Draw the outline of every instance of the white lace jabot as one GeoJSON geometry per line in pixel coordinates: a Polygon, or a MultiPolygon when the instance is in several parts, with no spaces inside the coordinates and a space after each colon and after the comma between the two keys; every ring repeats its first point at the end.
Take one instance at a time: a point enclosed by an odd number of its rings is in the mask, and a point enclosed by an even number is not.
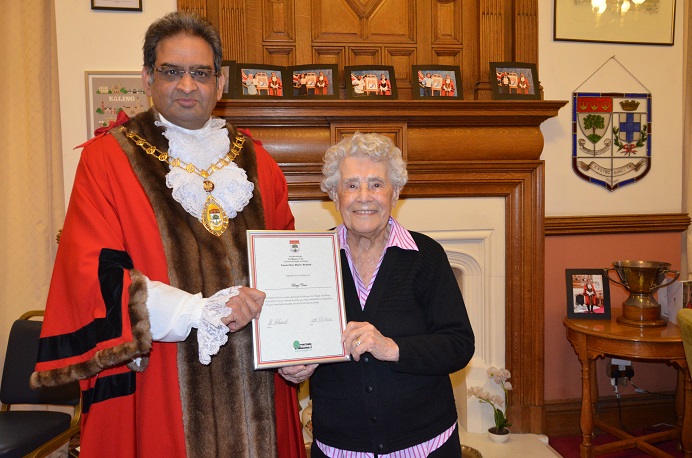
{"type": "MultiPolygon", "coordinates": [[[[193,164],[199,169],[206,169],[226,155],[230,149],[230,141],[224,119],[212,118],[200,129],[190,130],[174,125],[159,114],[161,121],[155,121],[156,125],[166,127],[164,135],[169,141],[169,155],[185,162],[193,164]]],[[[229,218],[233,218],[249,203],[255,186],[247,178],[246,172],[235,164],[231,164],[214,172],[209,178],[214,184],[214,189],[211,193],[225,211],[229,218]]],[[[166,177],[166,185],[173,190],[172,196],[191,215],[201,220],[206,199],[208,195],[203,186],[204,178],[180,168],[171,168],[166,177]]]]}

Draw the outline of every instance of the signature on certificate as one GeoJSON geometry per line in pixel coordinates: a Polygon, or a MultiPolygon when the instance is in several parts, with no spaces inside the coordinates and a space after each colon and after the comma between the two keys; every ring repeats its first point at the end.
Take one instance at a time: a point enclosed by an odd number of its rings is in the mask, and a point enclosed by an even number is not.
{"type": "Polygon", "coordinates": [[[333,320],[333,318],[328,316],[318,316],[310,320],[311,323],[315,323],[332,322],[333,320]]]}
{"type": "Polygon", "coordinates": [[[283,325],[288,324],[288,319],[277,318],[273,318],[268,321],[268,325],[283,325]]]}

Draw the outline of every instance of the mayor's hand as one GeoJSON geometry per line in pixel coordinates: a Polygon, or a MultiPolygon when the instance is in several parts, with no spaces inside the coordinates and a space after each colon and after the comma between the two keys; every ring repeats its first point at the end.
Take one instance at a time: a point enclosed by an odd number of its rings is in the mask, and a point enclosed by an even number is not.
{"type": "Polygon", "coordinates": [[[231,309],[231,314],[221,320],[228,327],[231,332],[235,332],[243,328],[253,319],[259,317],[266,295],[264,292],[250,287],[243,287],[238,289],[238,295],[231,297],[225,305],[231,309]]]}

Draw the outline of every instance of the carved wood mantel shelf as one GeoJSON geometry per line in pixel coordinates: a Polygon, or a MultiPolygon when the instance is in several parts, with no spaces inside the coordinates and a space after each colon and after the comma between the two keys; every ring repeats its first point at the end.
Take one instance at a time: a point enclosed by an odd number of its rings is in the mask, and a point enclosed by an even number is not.
{"type": "Polygon", "coordinates": [[[408,167],[409,181],[403,191],[401,198],[500,197],[505,198],[506,242],[506,364],[516,382],[509,401],[508,412],[513,421],[513,431],[538,433],[543,431],[544,341],[543,307],[544,277],[544,167],[540,157],[544,144],[540,124],[556,114],[566,101],[447,101],[269,100],[220,100],[214,112],[239,127],[249,128],[280,165],[289,183],[289,200],[327,200],[326,195],[320,191],[322,156],[329,146],[354,131],[383,133],[391,137],[403,152],[408,167]]]}
{"type": "Polygon", "coordinates": [[[559,108],[565,105],[566,101],[538,101],[534,100],[516,101],[467,101],[381,100],[318,100],[268,99],[253,99],[231,100],[222,99],[217,105],[214,113],[234,121],[251,122],[259,121],[262,125],[291,125],[324,126],[334,121],[359,119],[359,118],[395,121],[405,121],[414,126],[456,125],[471,126],[538,126],[546,119],[556,115],[559,108]]]}

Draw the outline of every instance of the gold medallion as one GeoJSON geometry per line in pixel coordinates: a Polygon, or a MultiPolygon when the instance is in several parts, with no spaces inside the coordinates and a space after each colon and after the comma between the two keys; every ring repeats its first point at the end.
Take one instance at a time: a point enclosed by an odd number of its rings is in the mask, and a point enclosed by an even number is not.
{"type": "Polygon", "coordinates": [[[228,216],[215,198],[210,194],[207,198],[203,209],[202,220],[204,227],[211,233],[217,236],[221,236],[228,226],[229,220],[228,216]]]}

